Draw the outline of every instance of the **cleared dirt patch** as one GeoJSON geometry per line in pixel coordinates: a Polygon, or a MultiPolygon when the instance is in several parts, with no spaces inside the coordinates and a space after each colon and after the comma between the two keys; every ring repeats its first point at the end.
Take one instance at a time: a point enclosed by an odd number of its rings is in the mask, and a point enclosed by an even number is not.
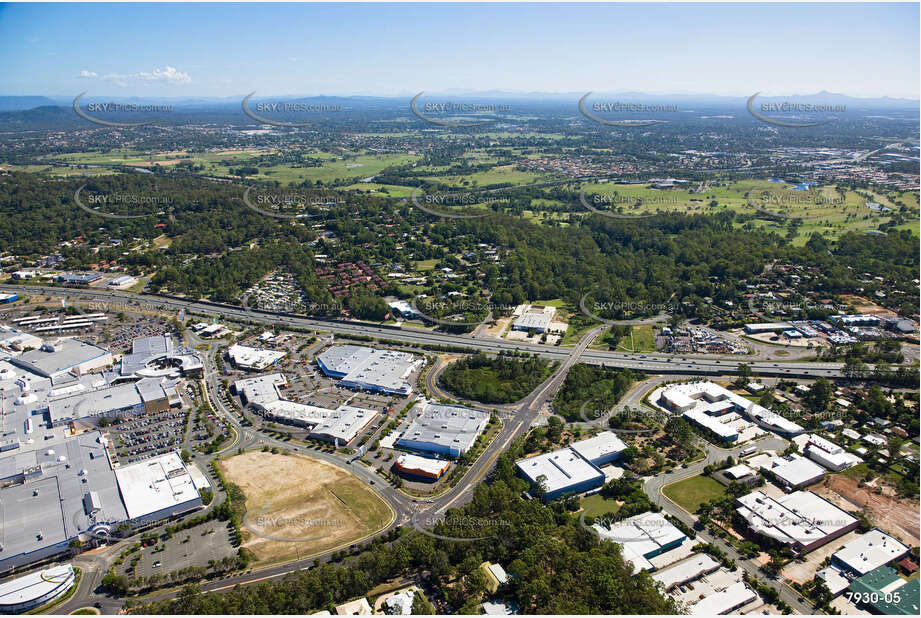
{"type": "Polygon", "coordinates": [[[244,547],[252,551],[260,563],[282,562],[306,557],[351,543],[386,526],[391,520],[392,512],[387,504],[363,482],[339,467],[310,457],[252,451],[224,460],[219,464],[227,480],[239,486],[246,497],[247,511],[243,521],[244,547]]]}
{"type": "Polygon", "coordinates": [[[852,511],[864,509],[870,522],[884,531],[900,538],[904,543],[914,546],[919,545],[919,514],[917,502],[913,503],[909,500],[899,499],[883,494],[877,494],[873,487],[858,487],[858,480],[842,474],[835,474],[828,477],[827,482],[812,488],[812,490],[840,507],[852,511]]]}

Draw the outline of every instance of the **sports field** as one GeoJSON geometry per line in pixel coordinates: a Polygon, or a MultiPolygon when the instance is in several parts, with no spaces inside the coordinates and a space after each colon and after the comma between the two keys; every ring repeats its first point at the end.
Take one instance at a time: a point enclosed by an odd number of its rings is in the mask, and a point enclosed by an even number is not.
{"type": "Polygon", "coordinates": [[[724,494],[724,486],[710,477],[698,475],[666,486],[662,490],[664,495],[690,513],[694,513],[701,504],[724,494]]]}
{"type": "Polygon", "coordinates": [[[227,480],[239,486],[245,494],[247,511],[243,521],[244,547],[252,551],[260,564],[283,562],[305,557],[352,543],[386,526],[392,519],[392,510],[381,498],[359,479],[339,467],[310,457],[249,451],[219,462],[221,469],[227,480]]]}

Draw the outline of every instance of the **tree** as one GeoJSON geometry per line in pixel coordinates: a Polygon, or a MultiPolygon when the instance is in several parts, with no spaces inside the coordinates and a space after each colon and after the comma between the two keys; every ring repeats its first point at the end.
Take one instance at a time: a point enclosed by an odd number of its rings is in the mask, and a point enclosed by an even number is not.
{"type": "Polygon", "coordinates": [[[826,410],[830,402],[834,392],[832,384],[825,377],[818,377],[809,390],[803,398],[803,402],[811,412],[817,414],[826,410]]]}
{"type": "Polygon", "coordinates": [[[693,447],[695,436],[693,431],[689,424],[683,418],[676,416],[671,416],[667,421],[664,428],[665,432],[673,442],[683,450],[690,451],[693,447]]]}
{"type": "Polygon", "coordinates": [[[734,383],[737,387],[743,387],[751,381],[752,374],[752,370],[750,365],[746,363],[739,363],[738,369],[739,374],[734,383]]]}

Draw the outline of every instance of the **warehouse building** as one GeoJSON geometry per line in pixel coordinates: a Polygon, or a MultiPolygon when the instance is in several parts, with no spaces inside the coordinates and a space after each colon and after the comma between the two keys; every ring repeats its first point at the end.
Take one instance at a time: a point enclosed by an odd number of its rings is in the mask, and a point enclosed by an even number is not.
{"type": "Polygon", "coordinates": [[[465,454],[472,446],[485,429],[490,419],[490,413],[461,406],[430,403],[426,401],[417,407],[417,411],[402,436],[394,442],[397,447],[424,453],[428,453],[455,458],[465,454]]]}
{"type": "Polygon", "coordinates": [[[516,465],[522,477],[530,483],[533,489],[542,488],[544,493],[544,501],[548,502],[567,494],[581,493],[603,486],[605,478],[604,473],[596,466],[571,449],[566,448],[518,461],[516,465]]]}
{"type": "Polygon", "coordinates": [[[756,491],[737,498],[737,512],[747,523],[748,528],[754,533],[768,537],[789,546],[795,554],[805,554],[855,529],[858,525],[857,519],[814,493],[802,491],[795,492],[778,499],[771,498],[761,491],[756,491]]]}
{"type": "Polygon", "coordinates": [[[0,613],[7,614],[22,614],[48,603],[60,597],[70,590],[75,585],[75,572],[71,563],[58,565],[15,578],[0,584],[0,613]]]}
{"type": "Polygon", "coordinates": [[[114,361],[112,355],[109,351],[88,342],[70,338],[65,338],[52,342],[46,342],[39,349],[27,351],[16,357],[11,358],[10,362],[29,372],[48,378],[55,378],[66,373],[83,374],[112,365],[114,361]]]}
{"type": "Polygon", "coordinates": [[[200,508],[202,504],[201,496],[188,470],[177,452],[173,452],[118,468],[115,472],[120,492],[129,518],[138,523],[148,523],[175,516],[200,508]]]}
{"type": "Polygon", "coordinates": [[[815,434],[810,434],[804,451],[806,456],[830,470],[837,472],[850,468],[862,462],[861,458],[848,452],[843,448],[815,434]]]}
{"type": "Polygon", "coordinates": [[[396,472],[410,480],[426,482],[434,482],[441,478],[450,467],[449,461],[435,459],[412,454],[405,453],[400,455],[393,467],[396,472]]]}
{"type": "Polygon", "coordinates": [[[618,460],[627,446],[614,432],[604,431],[593,437],[577,441],[570,444],[570,448],[578,454],[596,466],[600,467],[618,460]]]}
{"type": "Polygon", "coordinates": [[[661,570],[655,572],[652,576],[654,580],[662,584],[665,591],[698,579],[702,576],[715,571],[720,567],[719,563],[707,554],[703,553],[698,553],[685,560],[661,570]]]}
{"type": "Polygon", "coordinates": [[[737,581],[724,588],[716,591],[688,607],[689,615],[710,616],[723,615],[728,614],[757,599],[757,594],[753,591],[742,581],[737,581]]]}
{"type": "Polygon", "coordinates": [[[533,331],[537,333],[545,333],[548,329],[555,313],[555,308],[551,306],[531,305],[527,305],[524,309],[512,324],[512,330],[519,331],[533,331]]]}
{"type": "Polygon", "coordinates": [[[338,385],[343,387],[395,395],[408,395],[412,393],[412,387],[408,380],[411,374],[422,366],[425,361],[409,353],[350,345],[333,346],[316,356],[316,360],[321,370],[328,376],[338,378],[338,385]]]}
{"type": "Polygon", "coordinates": [[[908,554],[909,548],[894,538],[877,529],[873,529],[846,544],[832,555],[832,564],[855,575],[860,576],[899,559],[908,554]]]}
{"type": "Polygon", "coordinates": [[[610,540],[621,545],[623,558],[633,563],[633,569],[636,574],[644,569],[652,572],[655,568],[649,559],[678,547],[687,539],[686,535],[669,522],[661,513],[646,512],[620,521],[610,528],[600,524],[594,524],[593,527],[602,539],[610,540]]]}
{"type": "Polygon", "coordinates": [[[787,322],[775,322],[771,323],[754,323],[745,325],[744,329],[747,334],[761,334],[773,332],[779,332],[791,329],[793,327],[791,323],[787,322]]]}
{"type": "Polygon", "coordinates": [[[767,464],[761,466],[761,470],[767,472],[789,491],[808,486],[821,481],[825,475],[825,469],[809,460],[797,454],[791,454],[787,456],[780,456],[770,459],[767,464]]]}

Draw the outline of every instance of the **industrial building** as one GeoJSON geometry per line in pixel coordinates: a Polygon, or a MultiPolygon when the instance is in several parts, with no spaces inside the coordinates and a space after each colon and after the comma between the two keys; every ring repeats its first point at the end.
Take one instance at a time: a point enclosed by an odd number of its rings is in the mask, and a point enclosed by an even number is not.
{"type": "Polygon", "coordinates": [[[394,442],[397,447],[424,453],[430,453],[450,457],[459,457],[467,452],[486,428],[490,418],[490,413],[461,406],[440,404],[436,404],[426,401],[410,412],[412,419],[402,436],[394,442]]]}
{"type": "Polygon", "coordinates": [[[54,280],[65,284],[78,285],[88,285],[102,279],[102,275],[98,273],[62,273],[54,277],[54,280]]]}
{"type": "Polygon", "coordinates": [[[316,360],[321,370],[328,376],[340,379],[338,385],[343,387],[395,395],[408,395],[412,393],[412,386],[408,380],[411,374],[423,365],[424,360],[409,353],[350,345],[333,346],[316,356],[316,360]]]}
{"type": "Polygon", "coordinates": [[[132,276],[128,275],[122,275],[111,280],[106,284],[110,287],[126,288],[130,287],[134,285],[138,282],[138,279],[132,276]]]}
{"type": "Polygon", "coordinates": [[[749,427],[739,421],[739,415],[743,415],[761,427],[786,437],[791,437],[801,433],[805,430],[799,425],[712,382],[702,381],[673,385],[660,390],[656,402],[660,407],[675,413],[681,413],[684,418],[710,431],[725,442],[744,441],[757,436],[757,432],[752,432],[749,427]]]}
{"type": "Polygon", "coordinates": [[[533,331],[541,334],[547,332],[554,316],[556,309],[551,306],[529,305],[524,307],[521,315],[516,318],[512,325],[512,330],[521,331],[533,331]]]}
{"type": "Polygon", "coordinates": [[[706,553],[698,553],[685,560],[661,570],[655,572],[652,576],[654,580],[662,584],[664,589],[668,591],[675,587],[700,578],[702,576],[717,570],[720,564],[706,553]]]}
{"type": "Polygon", "coordinates": [[[274,364],[286,355],[287,352],[256,348],[236,344],[229,347],[227,351],[228,357],[235,367],[243,369],[260,371],[274,364]]]}
{"type": "Polygon", "coordinates": [[[600,467],[620,459],[622,452],[628,447],[614,432],[604,431],[593,437],[574,442],[568,447],[596,466],[600,467]]]}
{"type": "Polygon", "coordinates": [[[728,614],[754,601],[758,598],[757,594],[753,591],[742,581],[737,581],[724,588],[715,591],[711,594],[705,595],[702,599],[688,607],[689,615],[711,616],[728,614]]]}
{"type": "Polygon", "coordinates": [[[400,475],[412,480],[427,482],[434,482],[441,478],[451,465],[449,461],[435,459],[412,454],[405,453],[400,455],[393,467],[400,475]]]}
{"type": "Polygon", "coordinates": [[[806,456],[820,464],[826,468],[835,472],[839,472],[843,470],[857,465],[863,461],[861,458],[848,452],[843,448],[832,442],[815,434],[809,434],[807,444],[804,450],[806,456]]]}
{"type": "Polygon", "coordinates": [[[772,323],[754,323],[745,325],[744,329],[747,334],[760,334],[774,332],[779,332],[791,329],[793,325],[788,322],[774,322],[772,323]]]}
{"type": "Polygon", "coordinates": [[[388,303],[388,305],[392,311],[394,313],[405,319],[418,319],[422,316],[413,308],[411,304],[404,300],[397,300],[388,303]]]}
{"type": "Polygon", "coordinates": [[[786,456],[768,457],[766,463],[762,463],[762,457],[754,458],[748,463],[753,466],[757,466],[763,471],[767,473],[785,487],[788,491],[808,486],[821,481],[824,477],[826,472],[824,468],[797,454],[791,454],[786,456]]]}
{"type": "Polygon", "coordinates": [[[37,571],[0,583],[0,613],[7,614],[22,614],[46,604],[68,592],[75,585],[75,573],[72,564],[68,563],[37,571]]]}
{"type": "Polygon", "coordinates": [[[594,524],[593,527],[602,539],[610,540],[621,545],[624,560],[632,562],[635,574],[644,569],[652,572],[655,568],[649,560],[677,547],[686,540],[687,536],[672,524],[660,513],[647,512],[622,520],[609,528],[600,524],[594,524]]]}
{"type": "Polygon", "coordinates": [[[606,477],[599,468],[571,449],[565,448],[555,451],[535,456],[516,462],[516,466],[523,477],[534,488],[542,487],[545,501],[550,501],[567,494],[584,492],[603,486],[606,477]]]}
{"type": "Polygon", "coordinates": [[[133,521],[139,523],[148,523],[182,514],[202,507],[201,497],[189,471],[177,452],[173,452],[115,469],[115,474],[128,517],[133,521]]]}
{"type": "Polygon", "coordinates": [[[747,523],[748,528],[754,533],[762,535],[789,546],[795,554],[807,553],[855,529],[859,525],[856,518],[812,492],[800,491],[775,499],[770,497],[760,490],[737,498],[737,512],[747,523]]]}
{"type": "Polygon", "coordinates": [[[832,564],[855,575],[860,576],[899,559],[908,554],[909,548],[894,538],[877,529],[873,529],[846,544],[832,556],[832,564]]]}
{"type": "Polygon", "coordinates": [[[112,365],[114,361],[112,354],[108,351],[91,343],[71,338],[65,338],[52,342],[46,342],[38,349],[25,352],[18,356],[11,358],[10,362],[29,372],[48,378],[54,378],[66,373],[83,374],[112,365]]]}

